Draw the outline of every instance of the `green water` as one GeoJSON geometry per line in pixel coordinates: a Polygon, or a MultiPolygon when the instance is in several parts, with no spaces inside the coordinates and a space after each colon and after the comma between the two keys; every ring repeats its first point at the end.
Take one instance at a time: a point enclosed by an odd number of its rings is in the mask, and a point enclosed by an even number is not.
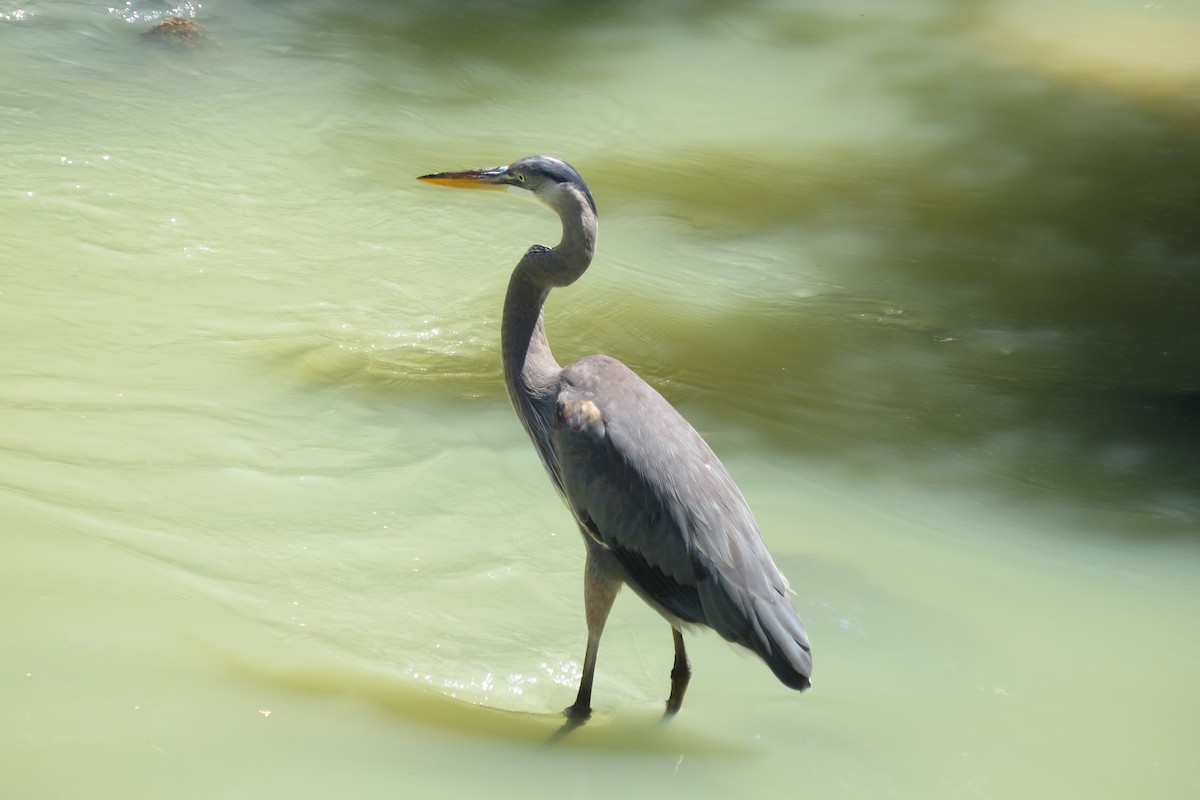
{"type": "Polygon", "coordinates": [[[875,3],[343,3],[214,3],[178,8],[207,26],[209,42],[179,49],[140,36],[168,6],[45,2],[0,5],[0,725],[0,792],[11,798],[500,796],[1187,797],[1200,794],[1200,642],[1200,316],[1200,64],[1193,52],[1200,15],[1190,4],[972,2],[875,3]],[[672,658],[667,626],[628,592],[618,600],[601,649],[593,723],[546,747],[575,691],[584,641],[580,541],[506,400],[499,369],[499,308],[510,269],[530,242],[554,243],[558,224],[544,208],[508,195],[444,191],[412,180],[426,171],[496,165],[539,151],[569,159],[587,178],[600,209],[599,257],[581,282],[552,296],[546,318],[560,362],[598,351],[620,357],[661,390],[713,444],[749,499],[814,639],[814,690],[799,696],[776,683],[765,666],[709,633],[688,639],[695,673],[682,714],[658,727],[672,658]]]}

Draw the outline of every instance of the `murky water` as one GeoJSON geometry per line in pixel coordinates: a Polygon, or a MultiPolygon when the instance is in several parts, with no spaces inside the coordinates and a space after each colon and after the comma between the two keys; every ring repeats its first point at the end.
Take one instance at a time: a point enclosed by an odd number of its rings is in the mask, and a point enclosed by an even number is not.
{"type": "Polygon", "coordinates": [[[1198,670],[1200,471],[1200,67],[1194,4],[973,2],[875,3],[215,3],[177,8],[207,26],[209,41],[178,48],[139,35],[170,11],[167,5],[30,2],[0,8],[0,523],[7,555],[0,562],[0,783],[5,797],[298,797],[486,794],[500,797],[800,795],[818,797],[1191,797],[1200,792],[1198,670]],[[551,297],[547,323],[561,362],[599,350],[620,357],[660,388],[711,441],[747,494],[814,637],[814,690],[797,696],[713,634],[690,639],[695,674],[682,715],[657,727],[672,655],[667,626],[629,594],[618,600],[601,652],[593,723],[545,748],[574,692],[583,646],[580,542],[503,395],[498,356],[499,308],[510,267],[532,241],[554,242],[558,224],[541,206],[494,194],[438,191],[412,179],[431,170],[499,164],[538,151],[566,157],[588,178],[601,212],[599,258],[582,282],[551,297]]]}

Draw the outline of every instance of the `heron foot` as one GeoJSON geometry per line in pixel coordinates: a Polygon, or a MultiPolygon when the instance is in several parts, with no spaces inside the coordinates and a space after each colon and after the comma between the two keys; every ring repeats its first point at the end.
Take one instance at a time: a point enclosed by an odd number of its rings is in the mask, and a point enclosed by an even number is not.
{"type": "Polygon", "coordinates": [[[567,719],[578,723],[582,723],[590,718],[592,710],[589,706],[580,704],[579,702],[565,709],[562,713],[567,719]]]}
{"type": "Polygon", "coordinates": [[[589,708],[580,708],[578,704],[564,710],[563,714],[566,718],[563,723],[548,740],[547,745],[553,745],[559,743],[568,735],[585,724],[591,712],[589,708]]]}

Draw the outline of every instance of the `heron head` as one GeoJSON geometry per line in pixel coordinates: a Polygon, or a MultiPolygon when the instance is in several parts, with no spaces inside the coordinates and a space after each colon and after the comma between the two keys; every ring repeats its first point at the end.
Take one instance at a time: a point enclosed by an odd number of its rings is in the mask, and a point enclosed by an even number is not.
{"type": "Polygon", "coordinates": [[[508,165],[489,169],[467,170],[437,173],[421,176],[419,180],[430,183],[460,188],[497,189],[511,188],[530,191],[539,199],[556,210],[560,210],[565,202],[565,195],[573,189],[585,200],[595,215],[596,209],[591,193],[578,171],[562,160],[551,156],[536,155],[519,159],[508,165]]]}

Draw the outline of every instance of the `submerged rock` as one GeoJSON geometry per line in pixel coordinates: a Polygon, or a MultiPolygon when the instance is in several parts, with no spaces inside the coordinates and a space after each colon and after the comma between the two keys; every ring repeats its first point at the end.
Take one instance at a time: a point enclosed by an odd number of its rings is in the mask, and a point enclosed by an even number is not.
{"type": "Polygon", "coordinates": [[[140,35],[160,41],[175,45],[194,46],[208,40],[207,30],[203,26],[191,19],[177,16],[170,16],[140,35]]]}

